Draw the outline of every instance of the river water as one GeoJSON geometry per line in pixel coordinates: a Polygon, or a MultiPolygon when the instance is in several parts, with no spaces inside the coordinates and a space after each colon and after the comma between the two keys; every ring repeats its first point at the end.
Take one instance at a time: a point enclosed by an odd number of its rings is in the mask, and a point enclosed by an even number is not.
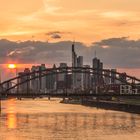
{"type": "Polygon", "coordinates": [[[91,107],[87,107],[79,105],[61,104],[59,99],[52,99],[50,102],[46,99],[39,99],[33,100],[29,99],[18,101],[20,100],[13,99],[5,101],[2,101],[2,111],[0,117],[0,140],[67,140],[65,139],[72,140],[140,140],[140,115],[136,114],[132,114],[123,112],[106,110],[98,109],[91,107]]]}

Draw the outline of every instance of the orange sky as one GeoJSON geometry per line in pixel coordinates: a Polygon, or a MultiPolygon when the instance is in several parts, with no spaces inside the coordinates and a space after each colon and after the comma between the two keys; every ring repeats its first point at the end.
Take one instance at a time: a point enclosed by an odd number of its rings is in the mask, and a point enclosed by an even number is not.
{"type": "Polygon", "coordinates": [[[87,44],[95,41],[107,38],[116,37],[128,36],[134,39],[138,39],[140,35],[140,0],[23,0],[0,0],[0,38],[6,38],[12,40],[27,40],[31,39],[38,40],[48,40],[53,41],[45,34],[49,32],[56,31],[66,32],[60,40],[73,40],[74,37],[77,41],[81,41],[87,43],[87,44]]]}
{"type": "MultiPolygon", "coordinates": [[[[91,44],[92,42],[114,37],[128,37],[132,39],[139,39],[140,35],[140,0],[0,0],[0,39],[3,38],[16,41],[21,40],[41,40],[45,41],[47,40],[52,41],[71,40],[75,39],[77,41],[83,42],[87,44],[91,44]],[[47,33],[56,31],[63,32],[61,39],[57,40],[52,39],[47,33]]],[[[133,76],[133,72],[138,74],[140,73],[136,70],[131,71],[131,70],[127,72],[130,72],[133,76]]]]}

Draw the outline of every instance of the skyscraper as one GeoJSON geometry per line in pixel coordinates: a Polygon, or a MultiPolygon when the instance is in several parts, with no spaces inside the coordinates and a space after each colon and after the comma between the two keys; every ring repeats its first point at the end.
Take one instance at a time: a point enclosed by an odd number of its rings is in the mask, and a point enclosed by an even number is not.
{"type": "Polygon", "coordinates": [[[18,83],[23,83],[23,84],[22,84],[18,86],[18,90],[19,90],[19,92],[21,92],[22,93],[25,92],[28,93],[30,91],[30,81],[27,81],[28,80],[30,79],[30,75],[28,75],[30,73],[30,69],[29,68],[25,68],[24,72],[20,72],[18,73],[18,76],[21,76],[21,78],[18,79],[18,83]],[[27,82],[26,82],[27,81],[27,82]],[[24,83],[25,82],[25,83],[24,83]]]}
{"type": "Polygon", "coordinates": [[[75,51],[75,43],[73,43],[72,46],[72,67],[76,67],[77,65],[77,55],[75,51]]]}
{"type": "Polygon", "coordinates": [[[100,60],[100,58],[99,60],[96,56],[93,60],[93,64],[92,62],[93,66],[93,67],[95,74],[93,76],[93,83],[94,85],[98,84],[102,84],[103,82],[103,78],[102,74],[103,64],[100,60]]]}
{"type": "MultiPolygon", "coordinates": [[[[83,78],[83,73],[76,73],[76,88],[79,89],[84,89],[83,78]]],[[[83,67],[83,56],[79,56],[77,59],[77,67],[83,67]]]]}
{"type": "Polygon", "coordinates": [[[60,68],[63,68],[61,69],[60,70],[60,73],[59,74],[57,74],[58,79],[57,77],[58,80],[57,81],[57,88],[60,89],[64,89],[66,86],[66,81],[67,83],[66,78],[67,73],[66,75],[66,69],[64,68],[67,68],[67,63],[60,63],[59,69],[60,68]],[[65,72],[63,73],[61,73],[61,72],[65,72]]]}
{"type": "Polygon", "coordinates": [[[115,69],[111,69],[111,84],[116,84],[116,74],[117,70],[115,69]]]}
{"type": "Polygon", "coordinates": [[[77,55],[75,51],[75,45],[73,42],[72,47],[72,65],[73,69],[72,76],[72,82],[73,80],[72,85],[73,89],[78,89],[83,88],[83,74],[81,73],[76,73],[76,69],[73,68],[79,67],[83,67],[83,56],[78,56],[77,58],[77,55]]]}
{"type": "Polygon", "coordinates": [[[73,69],[72,76],[72,86],[74,90],[76,87],[76,73],[73,71],[75,71],[74,68],[77,67],[77,54],[75,52],[75,43],[73,41],[72,48],[72,65],[73,69]]]}

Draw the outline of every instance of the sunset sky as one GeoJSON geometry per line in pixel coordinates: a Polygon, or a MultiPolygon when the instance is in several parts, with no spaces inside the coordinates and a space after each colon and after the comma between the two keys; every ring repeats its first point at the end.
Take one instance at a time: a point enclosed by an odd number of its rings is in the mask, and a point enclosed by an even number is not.
{"type": "Polygon", "coordinates": [[[57,63],[65,61],[70,63],[71,59],[71,44],[73,40],[76,40],[77,51],[78,55],[83,55],[86,64],[91,64],[92,59],[96,50],[99,58],[103,61],[106,67],[121,68],[127,70],[132,71],[138,75],[140,75],[139,71],[140,65],[140,0],[0,0],[0,64],[11,63],[25,63],[23,64],[45,63],[49,65],[55,63],[57,63]]]}
{"type": "Polygon", "coordinates": [[[52,39],[47,33],[57,31],[62,33],[62,37],[61,40],[65,40],[65,39],[69,40],[74,38],[78,41],[89,43],[99,40],[107,38],[116,37],[120,37],[124,36],[129,37],[133,39],[138,39],[140,35],[140,0],[0,0],[0,38],[6,38],[12,40],[27,40],[33,38],[37,40],[45,40],[52,39]]]}

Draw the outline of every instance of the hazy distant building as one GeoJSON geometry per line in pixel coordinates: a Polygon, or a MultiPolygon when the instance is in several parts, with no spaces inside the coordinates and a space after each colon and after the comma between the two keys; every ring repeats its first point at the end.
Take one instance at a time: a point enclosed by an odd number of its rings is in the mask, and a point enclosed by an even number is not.
{"type": "Polygon", "coordinates": [[[110,83],[110,70],[109,69],[103,73],[105,74],[104,78],[104,83],[107,85],[111,84],[110,83]]]}
{"type": "MultiPolygon", "coordinates": [[[[83,80],[83,73],[76,73],[76,89],[84,89],[83,80]]],[[[83,56],[79,56],[77,59],[77,67],[83,67],[83,56]]]]}
{"type": "Polygon", "coordinates": [[[30,69],[29,68],[25,68],[24,72],[19,72],[18,75],[19,76],[21,77],[18,79],[18,83],[22,83],[18,86],[18,92],[23,93],[29,93],[30,91],[30,82],[29,78],[30,80],[30,75],[27,75],[30,73],[30,69]]]}
{"type": "Polygon", "coordinates": [[[44,92],[46,88],[46,74],[45,76],[46,72],[46,68],[45,64],[41,64],[41,67],[40,65],[39,70],[45,75],[41,77],[40,76],[41,84],[41,91],[44,92]]]}
{"type": "Polygon", "coordinates": [[[88,68],[83,71],[86,73],[83,73],[83,85],[85,90],[89,89],[90,87],[91,89],[91,82],[90,69],[89,70],[90,66],[89,65],[85,65],[82,67],[86,68],[88,68]]]}
{"type": "Polygon", "coordinates": [[[62,70],[60,69],[60,72],[57,76],[57,89],[64,89],[66,86],[66,82],[67,82],[66,78],[67,72],[65,68],[67,68],[67,64],[65,63],[60,63],[60,64],[59,68],[62,68],[62,70]],[[62,73],[61,74],[61,72],[62,72],[62,73]]]}
{"type": "Polygon", "coordinates": [[[111,84],[116,84],[116,80],[117,82],[116,78],[116,74],[117,70],[115,69],[111,69],[111,84]]]}
{"type": "Polygon", "coordinates": [[[45,77],[46,70],[45,72],[46,69],[45,64],[41,64],[40,66],[32,66],[31,71],[32,72],[31,76],[33,79],[31,81],[31,86],[32,92],[45,92],[46,86],[46,75],[45,77]],[[40,76],[43,74],[44,74],[44,76],[40,76]]]}
{"type": "Polygon", "coordinates": [[[58,77],[56,65],[54,63],[53,68],[49,69],[51,70],[47,72],[46,83],[46,89],[50,91],[56,91],[57,89],[57,85],[58,77]]]}
{"type": "Polygon", "coordinates": [[[93,81],[93,85],[97,86],[95,85],[99,84],[101,84],[99,85],[103,84],[103,75],[102,77],[103,63],[99,60],[101,59],[99,59],[96,57],[95,57],[92,62],[93,62],[92,65],[92,66],[94,70],[93,81]]]}

